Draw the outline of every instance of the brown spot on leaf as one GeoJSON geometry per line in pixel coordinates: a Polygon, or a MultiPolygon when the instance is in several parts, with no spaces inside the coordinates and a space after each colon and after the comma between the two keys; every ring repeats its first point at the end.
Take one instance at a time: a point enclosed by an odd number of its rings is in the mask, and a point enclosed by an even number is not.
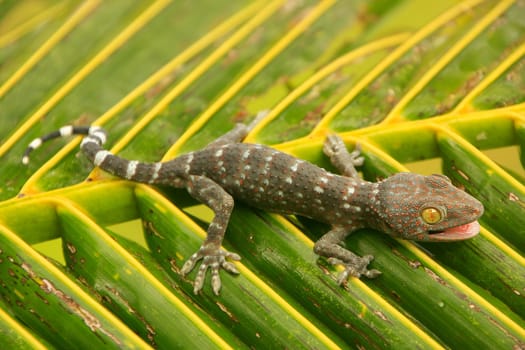
{"type": "Polygon", "coordinates": [[[515,202],[519,202],[520,200],[520,198],[515,194],[511,192],[508,195],[509,200],[515,202]]]}

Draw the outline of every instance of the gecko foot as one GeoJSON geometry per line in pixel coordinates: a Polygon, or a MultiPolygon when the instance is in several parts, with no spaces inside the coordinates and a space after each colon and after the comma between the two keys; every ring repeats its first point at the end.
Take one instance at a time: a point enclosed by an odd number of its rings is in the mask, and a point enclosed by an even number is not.
{"type": "Polygon", "coordinates": [[[371,255],[366,255],[362,257],[359,257],[351,262],[346,262],[336,258],[329,258],[327,261],[333,265],[344,265],[345,269],[338,278],[338,284],[343,284],[351,276],[359,278],[362,276],[369,278],[375,278],[382,273],[378,270],[374,269],[368,270],[367,268],[368,264],[375,258],[371,255]]]}
{"type": "MultiPolygon", "coordinates": [[[[341,138],[336,134],[328,135],[323,146],[323,150],[325,154],[329,157],[331,157],[335,155],[339,155],[347,152],[346,146],[341,138]]],[[[361,147],[359,143],[357,143],[354,150],[351,152],[349,152],[350,158],[354,166],[362,166],[364,162],[364,157],[360,157],[361,151],[361,147]]]]}
{"type": "Polygon", "coordinates": [[[323,146],[323,151],[330,159],[333,165],[346,176],[357,178],[358,176],[357,172],[355,168],[364,165],[364,157],[360,156],[361,152],[361,148],[359,144],[356,144],[355,148],[352,152],[348,152],[346,146],[341,138],[335,134],[330,134],[326,139],[323,146]]]}
{"type": "Polygon", "coordinates": [[[211,282],[213,291],[215,295],[219,295],[221,287],[221,282],[219,272],[221,267],[222,268],[231,273],[235,274],[239,274],[239,272],[233,263],[226,261],[227,257],[232,260],[238,261],[242,258],[238,254],[227,252],[221,249],[210,250],[209,248],[202,247],[189,258],[181,268],[181,272],[183,276],[187,275],[195,266],[198,261],[203,260],[198,270],[194,283],[194,293],[197,294],[203,287],[206,274],[208,267],[211,271],[211,282]]]}

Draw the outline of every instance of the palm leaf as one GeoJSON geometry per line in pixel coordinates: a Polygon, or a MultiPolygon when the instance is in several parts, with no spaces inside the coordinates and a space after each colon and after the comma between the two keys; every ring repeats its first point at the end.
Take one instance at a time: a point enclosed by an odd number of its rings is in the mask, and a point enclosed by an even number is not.
{"type": "Polygon", "coordinates": [[[517,153],[525,146],[524,6],[520,1],[304,1],[202,1],[197,5],[186,2],[68,1],[0,2],[0,184],[1,340],[3,347],[31,348],[266,347],[321,348],[437,348],[448,347],[525,348],[525,258],[524,172],[517,153]],[[192,295],[192,279],[179,276],[180,266],[200,245],[211,214],[181,190],[154,188],[117,179],[95,169],[77,152],[79,140],[53,142],[34,153],[27,169],[19,163],[25,147],[34,138],[66,124],[100,124],[110,132],[109,149],[127,158],[149,161],[167,159],[201,147],[260,110],[269,108],[271,112],[246,140],[265,144],[329,168],[321,150],[325,134],[337,131],[350,146],[361,143],[366,160],[362,176],[371,180],[409,169],[424,173],[443,172],[485,204],[480,236],[465,242],[442,244],[415,244],[365,230],[349,237],[347,245],[360,254],[374,254],[373,266],[384,273],[377,280],[352,280],[342,289],[335,282],[337,271],[312,253],[312,244],[328,227],[302,218],[284,218],[237,204],[226,236],[225,247],[242,255],[239,277],[222,273],[223,287],[220,297],[214,296],[208,285],[200,295],[192,295]]]}

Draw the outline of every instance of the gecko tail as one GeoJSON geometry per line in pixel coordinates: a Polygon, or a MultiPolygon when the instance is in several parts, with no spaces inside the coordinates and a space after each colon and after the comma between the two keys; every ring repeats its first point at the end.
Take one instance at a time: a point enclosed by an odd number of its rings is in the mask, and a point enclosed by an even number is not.
{"type": "Polygon", "coordinates": [[[106,140],[106,133],[101,127],[95,126],[76,126],[68,125],[41,137],[37,138],[30,142],[23,155],[22,159],[22,163],[26,166],[29,162],[29,156],[32,151],[40,147],[43,143],[56,138],[66,137],[74,135],[86,135],[91,136],[96,138],[100,141],[100,145],[104,144],[106,140]]]}

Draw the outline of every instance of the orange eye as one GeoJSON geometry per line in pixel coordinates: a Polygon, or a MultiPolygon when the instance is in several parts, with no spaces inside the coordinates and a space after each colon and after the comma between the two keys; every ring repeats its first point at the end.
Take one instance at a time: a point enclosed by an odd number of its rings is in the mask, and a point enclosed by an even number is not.
{"type": "Polygon", "coordinates": [[[428,208],[424,208],[421,212],[421,218],[428,224],[435,224],[439,222],[443,219],[441,211],[436,208],[432,207],[426,207],[428,208]]]}

